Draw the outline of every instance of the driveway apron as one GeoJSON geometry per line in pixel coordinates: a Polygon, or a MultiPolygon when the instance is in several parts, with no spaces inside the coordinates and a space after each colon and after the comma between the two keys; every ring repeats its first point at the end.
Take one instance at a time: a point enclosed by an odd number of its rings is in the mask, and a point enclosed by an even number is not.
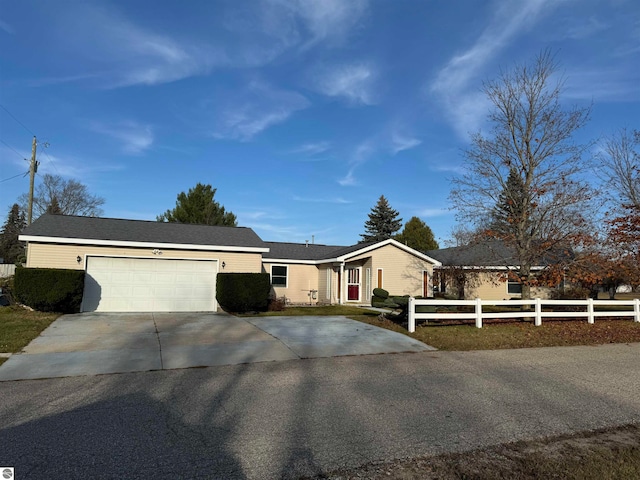
{"type": "Polygon", "coordinates": [[[84,313],[61,316],[18,354],[12,355],[0,368],[0,381],[118,373],[172,369],[337,356],[425,351],[433,348],[403,335],[341,317],[235,317],[225,314],[203,313],[84,313]]]}

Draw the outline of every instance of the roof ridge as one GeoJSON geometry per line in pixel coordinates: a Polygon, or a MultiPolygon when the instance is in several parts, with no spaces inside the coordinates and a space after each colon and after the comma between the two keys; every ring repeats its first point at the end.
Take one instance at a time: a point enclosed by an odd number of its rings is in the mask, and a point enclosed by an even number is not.
{"type": "Polygon", "coordinates": [[[173,222],[162,222],[155,220],[135,219],[131,219],[114,217],[90,216],[77,215],[57,214],[45,213],[40,216],[47,216],[66,217],[82,219],[111,220],[126,222],[161,224],[169,224],[186,225],[204,227],[236,228],[251,229],[250,227],[242,226],[213,225],[193,223],[173,222]]]}

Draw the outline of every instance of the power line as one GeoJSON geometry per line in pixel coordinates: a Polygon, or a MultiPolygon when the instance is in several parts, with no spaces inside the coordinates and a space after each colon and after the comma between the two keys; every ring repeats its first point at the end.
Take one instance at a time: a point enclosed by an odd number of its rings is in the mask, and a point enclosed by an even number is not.
{"type": "MultiPolygon", "coordinates": [[[[48,154],[46,150],[42,150],[46,157],[48,158],[49,162],[54,168],[56,172],[56,173],[60,174],[55,163],[54,162],[48,154]]],[[[47,143],[44,145],[45,149],[48,145],[48,143],[47,143]]]]}
{"type": "Polygon", "coordinates": [[[20,125],[26,130],[34,136],[36,136],[34,132],[27,127],[21,122],[8,110],[1,104],[0,103],[0,108],[1,108],[12,118],[20,125]]]}
{"type": "Polygon", "coordinates": [[[0,180],[0,183],[2,183],[16,178],[21,176],[25,176],[29,174],[29,171],[27,171],[27,172],[16,175],[12,177],[7,178],[3,180],[0,180]]]}
{"type": "Polygon", "coordinates": [[[17,154],[21,159],[26,160],[23,155],[18,152],[12,147],[8,144],[2,140],[0,138],[0,142],[4,144],[6,146],[11,150],[17,154]]]}

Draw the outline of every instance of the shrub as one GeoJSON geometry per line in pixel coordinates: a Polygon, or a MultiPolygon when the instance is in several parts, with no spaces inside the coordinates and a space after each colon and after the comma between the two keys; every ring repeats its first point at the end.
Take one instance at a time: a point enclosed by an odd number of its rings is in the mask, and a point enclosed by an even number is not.
{"type": "Polygon", "coordinates": [[[15,272],[14,283],[14,295],[18,301],[37,310],[47,312],[76,313],[80,311],[83,293],[85,272],[81,270],[53,269],[41,268],[26,268],[18,267],[15,272]]]}
{"type": "Polygon", "coordinates": [[[374,288],[373,291],[373,295],[380,298],[385,299],[389,297],[389,292],[381,288],[374,288]]]}
{"type": "Polygon", "coordinates": [[[271,287],[270,280],[270,275],[267,273],[219,273],[217,277],[216,286],[216,299],[220,305],[224,310],[237,313],[241,313],[253,311],[266,311],[268,306],[271,287]]]}
{"type": "Polygon", "coordinates": [[[286,298],[284,297],[277,298],[275,295],[271,295],[273,296],[270,296],[267,310],[270,311],[283,311],[285,310],[286,302],[286,298]]]}
{"type": "Polygon", "coordinates": [[[384,308],[395,308],[395,304],[389,299],[389,292],[381,288],[373,288],[373,295],[371,300],[371,304],[373,307],[384,308]]]}
{"type": "Polygon", "coordinates": [[[4,277],[0,278],[0,306],[7,306],[15,303],[13,296],[14,288],[14,276],[4,277]]]}
{"type": "Polygon", "coordinates": [[[556,300],[579,299],[583,300],[590,297],[591,293],[589,289],[577,287],[568,288],[563,291],[558,289],[552,291],[549,298],[556,300]]]}

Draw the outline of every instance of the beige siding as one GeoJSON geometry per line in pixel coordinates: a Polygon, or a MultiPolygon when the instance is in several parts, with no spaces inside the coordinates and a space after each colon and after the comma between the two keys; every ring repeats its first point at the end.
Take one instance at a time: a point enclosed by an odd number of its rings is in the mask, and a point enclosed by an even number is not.
{"type": "MultiPolygon", "coordinates": [[[[474,273],[470,271],[468,274],[468,282],[465,288],[465,299],[473,299],[480,298],[484,300],[507,300],[520,297],[517,295],[508,294],[508,287],[506,279],[506,275],[504,271],[497,271],[489,272],[487,271],[474,273]]],[[[545,287],[531,287],[531,298],[549,298],[552,289],[545,287]]],[[[458,295],[454,285],[448,281],[446,288],[446,293],[453,295],[458,295]]]]}
{"type": "Polygon", "coordinates": [[[66,245],[30,242],[28,246],[27,267],[78,269],[84,269],[85,255],[137,257],[144,258],[206,259],[219,259],[220,272],[261,272],[261,253],[244,253],[190,250],[161,249],[163,255],[154,255],[151,248],[108,247],[79,245],[66,245]],[[81,256],[81,263],[77,262],[77,256],[81,256]],[[222,268],[222,262],[225,262],[225,269],[222,268]]]}
{"type": "MultiPolygon", "coordinates": [[[[276,297],[286,297],[288,302],[295,304],[307,304],[312,303],[314,304],[318,302],[318,297],[315,299],[311,298],[309,294],[311,290],[318,290],[319,284],[319,271],[318,266],[314,265],[286,264],[284,263],[264,263],[264,271],[270,274],[272,265],[285,265],[288,267],[287,274],[287,287],[273,287],[276,297]]],[[[321,292],[316,292],[317,296],[321,292]]]]}
{"type": "MultiPolygon", "coordinates": [[[[362,265],[362,288],[365,289],[365,282],[366,268],[371,268],[371,289],[375,288],[377,281],[377,269],[383,269],[384,281],[384,288],[392,295],[411,295],[418,296],[423,294],[423,271],[427,271],[430,279],[432,277],[433,267],[431,263],[418,258],[392,245],[386,245],[354,258],[358,262],[348,261],[347,267],[354,263],[362,265]]],[[[362,295],[363,303],[366,296],[362,295]]]]}

